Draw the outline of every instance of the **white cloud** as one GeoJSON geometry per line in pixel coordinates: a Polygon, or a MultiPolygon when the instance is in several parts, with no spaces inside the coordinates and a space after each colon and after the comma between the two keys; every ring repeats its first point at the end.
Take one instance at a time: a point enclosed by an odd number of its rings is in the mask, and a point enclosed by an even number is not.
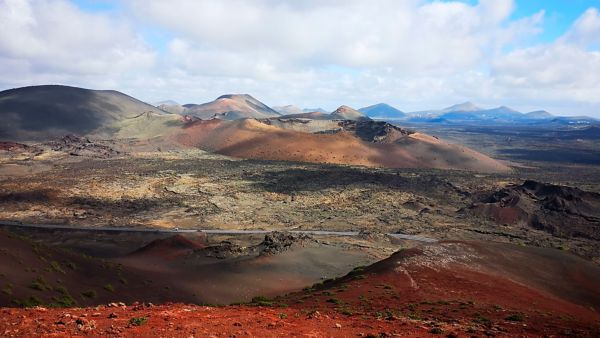
{"type": "Polygon", "coordinates": [[[227,92],[247,92],[272,105],[293,103],[303,106],[334,108],[342,104],[361,106],[379,102],[389,102],[404,110],[433,108],[467,100],[486,105],[512,104],[518,108],[534,106],[568,114],[600,110],[600,76],[598,48],[600,44],[600,13],[591,7],[557,41],[535,45],[535,38],[542,30],[545,11],[514,20],[512,15],[516,5],[514,0],[482,0],[474,6],[462,1],[390,0],[363,1],[359,0],[227,0],[125,0],[113,11],[87,12],[64,0],[0,0],[0,84],[2,88],[35,83],[63,83],[98,88],[115,88],[149,101],[169,98],[184,102],[202,102],[227,92]],[[156,42],[148,31],[162,34],[162,42],[156,42]]]}
{"type": "Polygon", "coordinates": [[[590,8],[577,19],[569,30],[560,40],[560,42],[576,44],[576,45],[584,47],[592,47],[590,46],[600,47],[600,14],[597,8],[590,8]]]}
{"type": "Polygon", "coordinates": [[[491,62],[492,68],[491,75],[495,82],[495,86],[502,92],[502,96],[540,102],[570,102],[575,110],[578,105],[584,104],[586,110],[591,108],[600,110],[600,52],[593,50],[594,44],[600,42],[600,17],[597,9],[590,8],[577,19],[566,33],[554,42],[515,50],[507,54],[498,56],[491,62]]]}
{"type": "Polygon", "coordinates": [[[59,0],[0,0],[0,69],[2,74],[13,73],[17,70],[20,75],[11,79],[16,83],[42,79],[51,81],[93,76],[102,77],[112,77],[131,70],[148,69],[154,64],[155,54],[134,32],[126,22],[95,14],[85,13],[67,1],[59,0]]]}
{"type": "MultiPolygon", "coordinates": [[[[477,7],[458,2],[435,2],[382,0],[374,2],[353,0],[343,1],[300,1],[296,6],[284,1],[260,0],[251,2],[238,0],[222,1],[215,0],[197,1],[148,1],[131,0],[132,10],[140,17],[177,33],[179,41],[184,40],[202,53],[233,53],[250,63],[257,58],[261,61],[271,63],[273,68],[336,65],[358,68],[379,67],[392,67],[399,72],[446,72],[458,69],[467,69],[481,60],[485,50],[497,43],[501,32],[506,29],[501,25],[507,18],[514,3],[509,0],[484,1],[477,7]]],[[[210,63],[206,68],[213,69],[210,63]]]]}

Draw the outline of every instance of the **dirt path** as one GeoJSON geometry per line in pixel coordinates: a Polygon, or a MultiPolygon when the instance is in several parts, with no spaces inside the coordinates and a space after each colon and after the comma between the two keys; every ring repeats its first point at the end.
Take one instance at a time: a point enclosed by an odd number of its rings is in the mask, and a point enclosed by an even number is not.
{"type": "MultiPolygon", "coordinates": [[[[165,233],[197,233],[199,232],[209,234],[232,235],[241,235],[264,234],[272,233],[277,230],[232,230],[210,229],[183,229],[175,228],[171,229],[155,228],[110,227],[97,226],[89,227],[61,225],[39,224],[30,224],[15,222],[6,221],[0,222],[0,226],[28,228],[39,228],[57,230],[99,231],[104,232],[108,231],[113,232],[142,232],[165,233]]],[[[281,230],[295,234],[302,234],[316,236],[358,236],[361,232],[353,231],[334,231],[312,230],[281,230]]],[[[410,240],[429,243],[437,242],[437,240],[432,238],[422,236],[396,233],[386,233],[385,235],[400,239],[410,240]]]]}

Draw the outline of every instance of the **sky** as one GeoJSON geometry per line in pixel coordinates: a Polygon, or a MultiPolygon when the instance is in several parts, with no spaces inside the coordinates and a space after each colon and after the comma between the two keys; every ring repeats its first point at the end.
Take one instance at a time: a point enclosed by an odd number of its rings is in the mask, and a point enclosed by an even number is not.
{"type": "Polygon", "coordinates": [[[505,105],[521,111],[546,110],[558,115],[584,115],[600,117],[600,0],[489,0],[441,1],[405,0],[92,0],[0,0],[0,90],[30,85],[61,84],[96,89],[115,89],[148,102],[171,99],[181,103],[203,103],[226,93],[248,93],[271,106],[293,104],[303,108],[321,107],[332,110],[343,104],[358,108],[384,101],[404,111],[440,108],[467,101],[486,107],[505,105]]]}

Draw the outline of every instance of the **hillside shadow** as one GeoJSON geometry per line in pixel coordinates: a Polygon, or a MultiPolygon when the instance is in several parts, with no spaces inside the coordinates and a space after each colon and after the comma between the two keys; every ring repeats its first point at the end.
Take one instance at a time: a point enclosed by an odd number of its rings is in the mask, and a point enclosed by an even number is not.
{"type": "Polygon", "coordinates": [[[300,168],[266,171],[259,174],[250,175],[244,178],[255,182],[252,184],[258,189],[270,192],[284,193],[306,191],[319,191],[332,188],[355,187],[369,187],[376,186],[386,189],[409,191],[414,192],[435,191],[441,186],[447,186],[448,183],[434,176],[422,176],[406,177],[400,174],[405,170],[400,169],[396,170],[376,171],[372,169],[352,168],[330,165],[306,164],[312,168],[300,168]]]}
{"type": "Polygon", "coordinates": [[[6,91],[4,96],[0,103],[0,111],[6,122],[0,129],[0,137],[11,139],[21,139],[24,133],[35,138],[36,133],[52,133],[58,136],[68,133],[81,134],[86,134],[101,126],[102,122],[107,116],[102,112],[111,111],[120,111],[117,106],[103,100],[99,100],[94,92],[86,89],[57,86],[44,86],[42,87],[27,87],[6,91]]]}
{"type": "Polygon", "coordinates": [[[0,194],[0,203],[9,203],[34,202],[32,203],[41,202],[48,202],[51,200],[52,196],[56,194],[56,192],[50,189],[41,189],[37,190],[18,192],[12,192],[0,194]]]}

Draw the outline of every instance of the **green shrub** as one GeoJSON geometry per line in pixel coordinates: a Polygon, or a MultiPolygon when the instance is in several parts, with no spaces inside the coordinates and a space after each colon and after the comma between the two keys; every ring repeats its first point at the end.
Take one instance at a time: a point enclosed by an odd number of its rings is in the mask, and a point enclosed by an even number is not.
{"type": "Polygon", "coordinates": [[[2,290],[3,293],[8,295],[12,295],[13,284],[8,282],[2,290]]]}
{"type": "Polygon", "coordinates": [[[107,284],[103,286],[104,290],[108,291],[109,292],[114,292],[115,290],[114,286],[110,283],[107,284]]]}
{"type": "Polygon", "coordinates": [[[59,263],[55,261],[51,261],[50,264],[50,268],[55,271],[63,274],[67,274],[66,273],[62,268],[60,264],[61,263],[59,263]]]}
{"type": "Polygon", "coordinates": [[[97,296],[97,294],[95,290],[89,290],[82,292],[81,295],[86,298],[93,299],[97,296]]]}
{"type": "Polygon", "coordinates": [[[430,333],[435,334],[442,334],[443,332],[443,330],[442,329],[438,327],[435,327],[430,330],[430,333]]]}
{"type": "Polygon", "coordinates": [[[53,289],[47,284],[43,277],[40,276],[30,283],[29,288],[40,291],[45,291],[53,289]]]}
{"type": "Polygon", "coordinates": [[[257,296],[252,298],[251,303],[258,306],[262,306],[269,307],[273,305],[273,304],[272,300],[267,297],[263,296],[257,296]]]}
{"type": "Polygon", "coordinates": [[[39,298],[35,296],[30,296],[30,297],[23,300],[13,300],[13,303],[17,305],[18,306],[27,308],[28,307],[32,307],[39,306],[43,304],[43,301],[39,298]]]}
{"type": "Polygon", "coordinates": [[[147,320],[147,317],[134,317],[129,320],[129,324],[133,326],[140,326],[144,324],[147,320]]]}
{"type": "Polygon", "coordinates": [[[505,320],[510,321],[520,322],[524,320],[524,317],[522,313],[515,313],[506,317],[505,320]]]}
{"type": "Polygon", "coordinates": [[[71,296],[69,293],[66,294],[59,297],[52,297],[52,302],[48,304],[48,307],[60,308],[65,307],[72,307],[76,305],[77,305],[77,303],[71,296]]]}

